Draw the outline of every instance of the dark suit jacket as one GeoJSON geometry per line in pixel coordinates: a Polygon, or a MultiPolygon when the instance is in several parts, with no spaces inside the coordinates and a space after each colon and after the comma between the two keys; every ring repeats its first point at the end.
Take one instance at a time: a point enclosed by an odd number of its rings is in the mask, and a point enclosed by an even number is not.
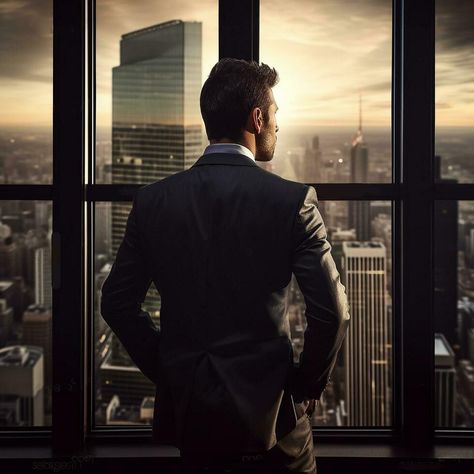
{"type": "Polygon", "coordinates": [[[250,158],[243,155],[215,153],[203,155],[190,169],[140,188],[135,196],[123,240],[109,275],[102,287],[101,312],[138,367],[157,386],[153,430],[154,440],[188,451],[227,453],[268,450],[296,425],[298,402],[319,398],[327,383],[345,334],[349,319],[347,298],[331,254],[314,187],[283,179],[262,169],[250,158]],[[287,296],[292,272],[296,277],[305,299],[307,324],[303,351],[298,364],[294,364],[287,313],[287,296]],[[152,280],[161,296],[160,332],[141,306],[152,280]]]}

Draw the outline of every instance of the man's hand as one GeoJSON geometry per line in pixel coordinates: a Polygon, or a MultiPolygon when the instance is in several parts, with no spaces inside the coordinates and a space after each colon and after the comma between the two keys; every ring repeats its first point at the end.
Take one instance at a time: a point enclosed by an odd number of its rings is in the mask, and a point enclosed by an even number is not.
{"type": "Polygon", "coordinates": [[[306,414],[310,417],[311,417],[315,410],[317,403],[318,405],[318,400],[314,399],[310,399],[309,402],[308,409],[307,407],[306,414]]]}

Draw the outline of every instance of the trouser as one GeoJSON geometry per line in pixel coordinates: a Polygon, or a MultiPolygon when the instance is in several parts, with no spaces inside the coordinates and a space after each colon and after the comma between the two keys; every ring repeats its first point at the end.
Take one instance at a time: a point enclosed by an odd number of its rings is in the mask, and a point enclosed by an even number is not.
{"type": "Polygon", "coordinates": [[[195,455],[186,455],[181,452],[183,473],[190,474],[198,474],[250,473],[267,474],[286,473],[317,474],[311,423],[308,415],[304,414],[297,421],[296,427],[284,437],[280,439],[276,445],[264,453],[247,453],[240,456],[222,458],[214,457],[210,459],[200,458],[195,455]]]}

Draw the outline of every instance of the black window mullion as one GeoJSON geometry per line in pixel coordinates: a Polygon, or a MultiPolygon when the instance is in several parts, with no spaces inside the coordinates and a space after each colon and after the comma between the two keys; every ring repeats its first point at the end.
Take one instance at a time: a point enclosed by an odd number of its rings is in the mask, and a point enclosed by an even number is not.
{"type": "Polygon", "coordinates": [[[402,110],[401,94],[402,80],[402,0],[392,0],[392,88],[391,99],[392,153],[392,184],[399,190],[398,197],[392,201],[392,317],[391,325],[392,329],[392,349],[391,353],[392,361],[392,425],[396,439],[400,436],[402,428],[403,401],[401,395],[401,390],[403,377],[402,362],[402,339],[403,335],[402,314],[402,248],[403,236],[402,217],[403,189],[401,171],[401,154],[402,132],[401,126],[402,110]]]}
{"type": "Polygon", "coordinates": [[[401,89],[402,91],[402,47],[403,43],[402,32],[402,0],[392,0],[392,81],[391,104],[392,144],[392,183],[398,184],[402,182],[401,150],[402,134],[401,124],[402,114],[401,89]]]}
{"type": "Polygon", "coordinates": [[[87,23],[86,27],[87,35],[87,53],[86,57],[87,65],[87,94],[88,100],[87,119],[88,149],[87,157],[88,163],[87,184],[95,184],[96,180],[96,156],[95,152],[96,146],[96,0],[87,0],[87,23]]]}
{"type": "Polygon", "coordinates": [[[259,0],[219,0],[219,59],[226,57],[231,57],[241,59],[259,61],[259,0]]]}
{"type": "Polygon", "coordinates": [[[50,184],[42,184],[38,185],[30,184],[0,184],[0,201],[9,200],[52,200],[53,194],[53,186],[50,184]]]}
{"type": "Polygon", "coordinates": [[[402,353],[403,375],[402,398],[403,413],[402,418],[403,438],[407,446],[417,448],[432,444],[434,404],[433,382],[434,376],[434,343],[433,320],[433,261],[432,256],[433,240],[433,197],[432,188],[433,180],[434,106],[434,0],[402,0],[402,7],[402,119],[402,177],[405,198],[401,208],[403,230],[402,247],[402,316],[403,320],[402,353]]]}
{"type": "Polygon", "coordinates": [[[88,190],[95,189],[96,177],[96,0],[87,0],[87,22],[86,27],[87,37],[86,54],[87,68],[87,95],[88,99],[87,120],[88,147],[87,154],[88,172],[84,198],[86,203],[85,212],[86,231],[84,235],[86,252],[85,257],[86,285],[86,292],[84,300],[85,308],[84,317],[86,321],[86,330],[85,335],[88,349],[86,354],[84,354],[85,374],[86,379],[84,384],[85,392],[86,421],[85,422],[85,443],[90,435],[91,430],[95,423],[95,368],[94,364],[95,358],[95,320],[94,315],[95,291],[95,202],[87,200],[88,190]]]}
{"type": "MultiPolygon", "coordinates": [[[[319,184],[307,183],[315,187],[320,200],[397,200],[402,198],[402,187],[399,185],[387,184],[345,183],[335,184],[323,183],[319,184]]],[[[86,185],[86,201],[122,201],[133,200],[136,190],[144,185],[136,184],[97,184],[95,185],[86,185]]]]}
{"type": "Polygon", "coordinates": [[[53,77],[53,223],[52,250],[53,304],[53,394],[52,409],[53,449],[55,453],[75,453],[82,449],[84,436],[83,383],[83,238],[84,126],[85,0],[54,0],[53,24],[54,28],[53,51],[54,70],[53,77]]]}

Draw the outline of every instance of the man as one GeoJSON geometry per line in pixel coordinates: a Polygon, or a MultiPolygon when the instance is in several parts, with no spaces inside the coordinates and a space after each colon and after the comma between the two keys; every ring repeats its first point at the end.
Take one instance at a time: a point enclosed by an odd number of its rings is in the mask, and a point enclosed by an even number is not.
{"type": "Polygon", "coordinates": [[[231,465],[239,472],[246,466],[254,465],[257,472],[276,472],[280,467],[289,472],[316,473],[310,416],[328,381],[349,322],[347,297],[331,254],[314,187],[286,180],[260,168],[255,162],[272,160],[277,139],[276,104],[271,88],[278,82],[277,72],[266,65],[234,59],[223,59],[214,66],[201,91],[201,110],[210,144],[204,153],[190,169],[140,188],[135,196],[123,240],[110,273],[102,288],[101,314],[121,341],[135,363],[157,386],[152,436],[158,442],[179,446],[187,472],[212,463],[219,473],[231,465]],[[294,365],[287,309],[287,298],[292,272],[305,298],[307,324],[303,350],[298,365],[294,365]],[[148,313],[140,308],[152,280],[161,296],[160,332],[156,329],[148,313]]]}

